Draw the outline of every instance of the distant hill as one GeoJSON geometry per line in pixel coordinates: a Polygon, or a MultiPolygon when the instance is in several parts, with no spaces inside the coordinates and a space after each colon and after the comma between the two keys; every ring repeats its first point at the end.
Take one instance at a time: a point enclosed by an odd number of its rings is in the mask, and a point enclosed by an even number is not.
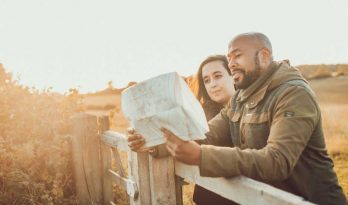
{"type": "MultiPolygon", "coordinates": [[[[319,102],[324,103],[348,103],[348,64],[344,64],[328,65],[323,64],[321,65],[304,65],[296,66],[300,70],[302,74],[310,83],[317,95],[319,102]]],[[[120,96],[122,91],[128,87],[137,83],[135,82],[130,82],[126,87],[122,88],[112,88],[112,82],[109,82],[109,87],[103,90],[93,93],[85,94],[81,95],[83,100],[84,109],[91,113],[98,114],[103,114],[109,112],[110,110],[118,112],[120,108],[121,100],[120,96]]],[[[196,78],[192,75],[184,78],[191,88],[194,85],[196,78]]]]}
{"type": "Polygon", "coordinates": [[[308,80],[311,86],[316,93],[318,99],[320,103],[339,104],[348,104],[348,64],[341,64],[329,65],[323,64],[321,65],[303,65],[297,66],[301,72],[304,77],[308,80]]]}
{"type": "Polygon", "coordinates": [[[319,103],[332,104],[348,104],[348,76],[336,76],[338,77],[334,77],[315,79],[309,80],[309,82],[311,86],[315,92],[319,101],[319,103]]]}
{"type": "Polygon", "coordinates": [[[303,76],[307,79],[315,79],[322,78],[339,76],[343,75],[347,76],[348,74],[348,64],[334,64],[330,65],[324,64],[320,64],[322,65],[302,65],[296,66],[301,72],[303,76]]]}

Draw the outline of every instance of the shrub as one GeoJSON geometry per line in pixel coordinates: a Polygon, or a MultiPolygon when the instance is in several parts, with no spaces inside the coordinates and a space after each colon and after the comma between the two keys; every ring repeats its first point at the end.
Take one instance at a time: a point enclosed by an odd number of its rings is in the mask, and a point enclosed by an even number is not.
{"type": "Polygon", "coordinates": [[[68,134],[69,128],[69,119],[74,112],[78,111],[78,91],[73,89],[68,93],[62,95],[52,92],[50,88],[41,91],[34,88],[30,88],[19,84],[19,80],[14,80],[10,73],[6,72],[0,63],[0,165],[0,204],[76,204],[76,200],[71,168],[71,162],[70,143],[68,134]]]}

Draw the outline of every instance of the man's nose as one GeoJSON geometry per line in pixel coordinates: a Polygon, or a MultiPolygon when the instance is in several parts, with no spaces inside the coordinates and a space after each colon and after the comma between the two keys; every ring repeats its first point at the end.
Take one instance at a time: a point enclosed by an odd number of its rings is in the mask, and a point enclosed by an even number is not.
{"type": "Polygon", "coordinates": [[[235,61],[234,60],[230,60],[228,63],[228,66],[231,71],[237,67],[237,65],[235,61]]]}

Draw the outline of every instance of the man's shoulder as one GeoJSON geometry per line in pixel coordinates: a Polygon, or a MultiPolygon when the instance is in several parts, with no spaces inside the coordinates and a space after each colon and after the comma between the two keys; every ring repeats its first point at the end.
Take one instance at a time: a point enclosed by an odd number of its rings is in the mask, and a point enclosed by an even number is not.
{"type": "Polygon", "coordinates": [[[297,109],[303,110],[307,110],[307,109],[318,112],[319,108],[314,91],[312,90],[306,81],[300,80],[292,80],[287,82],[282,85],[277,89],[275,91],[270,97],[273,97],[275,109],[280,109],[280,107],[289,107],[287,108],[293,107],[293,108],[297,107],[297,109]]]}
{"type": "Polygon", "coordinates": [[[298,91],[296,92],[300,92],[300,90],[307,93],[314,98],[315,98],[315,94],[311,87],[309,86],[308,82],[304,79],[291,79],[293,80],[288,80],[274,88],[270,93],[270,95],[282,96],[281,95],[281,94],[288,90],[292,90],[294,89],[298,91]]]}

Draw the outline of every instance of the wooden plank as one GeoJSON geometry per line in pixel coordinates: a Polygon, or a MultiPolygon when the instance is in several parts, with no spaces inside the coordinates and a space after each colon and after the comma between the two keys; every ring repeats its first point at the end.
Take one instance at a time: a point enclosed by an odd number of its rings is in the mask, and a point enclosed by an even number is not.
{"type": "Polygon", "coordinates": [[[183,178],[175,175],[175,187],[176,203],[178,205],[183,205],[183,188],[182,190],[184,183],[183,178]]]}
{"type": "Polygon", "coordinates": [[[176,194],[174,165],[174,161],[172,157],[154,158],[150,157],[149,163],[150,171],[150,177],[151,193],[152,205],[176,205],[177,203],[176,194]]]}
{"type": "Polygon", "coordinates": [[[120,173],[121,178],[122,177],[126,177],[126,173],[123,168],[122,161],[117,148],[113,147],[112,146],[112,151],[115,161],[117,167],[120,173]]]}
{"type": "MultiPolygon", "coordinates": [[[[113,201],[113,190],[111,176],[109,169],[111,169],[111,162],[112,164],[111,157],[111,148],[107,145],[105,143],[101,143],[100,155],[101,157],[101,178],[102,182],[103,198],[103,203],[104,205],[109,204],[110,201],[113,201]]],[[[104,131],[109,130],[109,120],[108,116],[103,116],[98,119],[99,125],[99,133],[103,133],[104,131]]]]}
{"type": "Polygon", "coordinates": [[[103,133],[102,138],[103,142],[107,144],[112,147],[115,147],[123,151],[130,151],[127,140],[125,134],[124,134],[117,132],[109,130],[103,133]]]}
{"type": "Polygon", "coordinates": [[[175,171],[177,175],[183,177],[188,181],[197,184],[222,196],[226,198],[234,201],[241,204],[250,205],[256,204],[261,205],[313,205],[313,203],[304,200],[303,198],[273,187],[269,185],[259,182],[243,176],[241,176],[230,178],[220,178],[200,177],[198,166],[191,166],[175,161],[175,171]]]}
{"type": "Polygon", "coordinates": [[[103,186],[101,178],[102,174],[100,154],[100,139],[98,133],[98,129],[97,118],[93,117],[93,123],[91,120],[91,125],[87,125],[90,129],[85,137],[84,141],[83,141],[85,149],[84,150],[84,160],[87,184],[88,188],[90,191],[92,202],[91,204],[103,204],[103,186]]]}
{"type": "Polygon", "coordinates": [[[149,158],[148,153],[137,153],[130,151],[128,152],[129,172],[129,177],[131,180],[136,182],[139,192],[139,193],[138,197],[134,198],[130,198],[130,204],[133,205],[152,205],[151,198],[150,182],[149,169],[149,158]]]}
{"type": "Polygon", "coordinates": [[[109,172],[111,175],[112,179],[117,185],[121,187],[125,190],[127,190],[127,180],[128,179],[124,178],[117,173],[110,169],[109,172]]]}
{"type": "Polygon", "coordinates": [[[75,115],[72,119],[72,155],[74,179],[75,183],[77,199],[77,203],[80,204],[90,204],[89,191],[86,184],[85,177],[83,159],[83,151],[82,142],[81,144],[84,134],[85,136],[85,130],[81,128],[83,127],[86,120],[86,116],[79,114],[80,115],[75,115]]]}
{"type": "Polygon", "coordinates": [[[126,190],[128,195],[133,198],[137,198],[139,194],[139,191],[137,186],[135,182],[127,178],[125,178],[121,176],[117,173],[110,169],[109,171],[111,174],[113,181],[119,186],[126,190]]]}
{"type": "Polygon", "coordinates": [[[76,115],[72,118],[73,126],[72,134],[73,134],[72,140],[74,172],[78,202],[80,204],[102,204],[102,187],[100,178],[101,174],[99,153],[99,139],[97,135],[97,121],[96,117],[86,114],[83,113],[76,115]]]}
{"type": "Polygon", "coordinates": [[[149,164],[149,158],[148,153],[137,153],[133,152],[129,149],[127,140],[125,135],[114,131],[109,130],[104,132],[102,136],[102,140],[108,145],[128,152],[128,161],[129,165],[128,167],[129,179],[135,182],[137,186],[139,195],[136,197],[130,197],[130,204],[139,205],[151,205],[151,192],[150,187],[149,164]]]}

